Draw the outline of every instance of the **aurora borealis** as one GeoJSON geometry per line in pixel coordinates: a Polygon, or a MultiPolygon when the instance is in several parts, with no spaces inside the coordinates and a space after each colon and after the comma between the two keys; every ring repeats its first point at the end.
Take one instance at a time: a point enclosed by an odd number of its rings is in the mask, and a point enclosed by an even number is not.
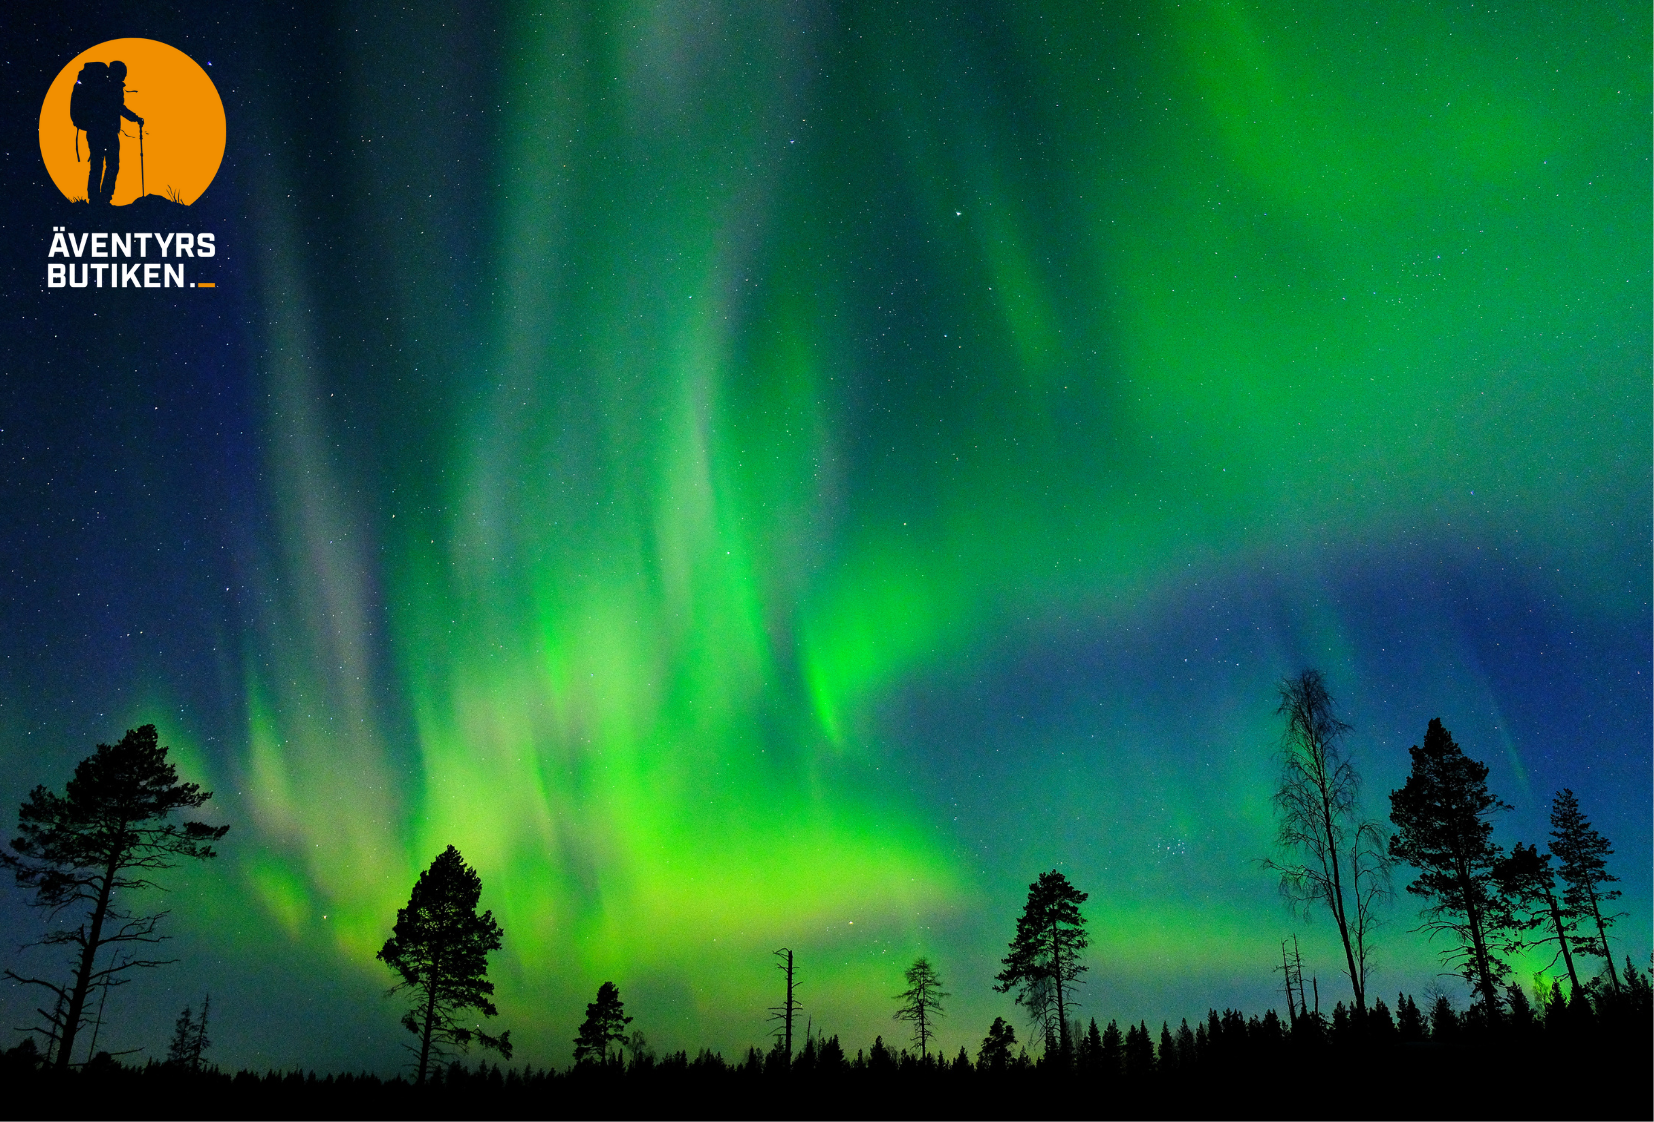
{"type": "MultiPolygon", "coordinates": [[[[22,29],[5,80],[32,107],[68,57],[115,34],[158,38],[212,64],[230,127],[223,169],[188,221],[218,231],[226,278],[213,295],[46,293],[34,265],[62,206],[12,123],[5,285],[20,318],[2,353],[0,739],[6,807],[127,727],[152,720],[231,827],[219,862],[179,877],[170,922],[181,962],[110,998],[116,1042],[157,1051],[179,1006],[211,990],[221,1063],[393,1068],[399,1037],[377,949],[418,872],[450,842],[477,868],[506,939],[493,973],[522,1060],[565,1065],[583,1004],[609,979],[657,1047],[744,1049],[779,999],[770,950],[794,948],[812,1023],[856,1046],[887,1036],[902,968],[926,953],[955,993],[941,1039],[951,1053],[1013,1007],[989,989],[1029,880],[1055,866],[1088,893],[1092,943],[1082,1016],[1159,1019],[1272,1004],[1280,939],[1299,933],[1326,1005],[1344,995],[1328,922],[1292,919],[1267,874],[1277,678],[1316,665],[1344,704],[1370,816],[1381,818],[1430,717],[1440,717],[1511,805],[1496,838],[1543,842],[1549,796],[1565,785],[1617,848],[1624,910],[1615,954],[1650,954],[1651,747],[1650,23],[1647,5],[1183,3],[579,4],[269,7],[229,27],[162,10],[22,29]]],[[[1454,993],[1399,890],[1378,944],[1376,990],[1454,993]]],[[[7,930],[38,923],[8,889],[7,930]]]]}

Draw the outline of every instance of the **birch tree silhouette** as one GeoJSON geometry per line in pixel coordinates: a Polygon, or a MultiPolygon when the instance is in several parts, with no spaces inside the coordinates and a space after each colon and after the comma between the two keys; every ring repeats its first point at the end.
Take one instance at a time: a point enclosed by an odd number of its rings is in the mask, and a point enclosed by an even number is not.
{"type": "Polygon", "coordinates": [[[1391,897],[1390,874],[1394,859],[1387,853],[1385,833],[1379,823],[1360,814],[1360,777],[1340,746],[1350,727],[1338,717],[1321,673],[1311,669],[1279,683],[1280,704],[1276,712],[1287,719],[1281,747],[1282,773],[1274,801],[1278,825],[1277,844],[1280,857],[1267,859],[1264,866],[1280,874],[1280,890],[1294,911],[1306,918],[1324,908],[1332,917],[1340,936],[1358,1015],[1365,1016],[1369,949],[1379,907],[1391,897]]]}

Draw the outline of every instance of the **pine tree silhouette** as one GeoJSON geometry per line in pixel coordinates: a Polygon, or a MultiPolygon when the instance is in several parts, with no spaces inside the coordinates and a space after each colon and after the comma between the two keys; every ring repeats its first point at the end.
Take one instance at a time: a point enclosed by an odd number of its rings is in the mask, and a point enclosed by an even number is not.
{"type": "Polygon", "coordinates": [[[52,1041],[55,1067],[68,1069],[79,1029],[86,1020],[86,1000],[94,985],[121,985],[124,971],[168,965],[171,961],[128,956],[100,969],[95,965],[101,949],[112,944],[154,945],[168,937],[156,933],[165,912],[140,916],[124,910],[124,899],[156,885],[154,875],[184,861],[216,857],[212,844],[222,838],[230,827],[170,820],[175,812],[198,809],[213,797],[193,783],[180,783],[152,724],[129,730],[117,745],[102,744],[77,766],[62,796],[37,785],[19,810],[18,835],[11,843],[11,853],[0,848],[0,865],[11,870],[19,887],[34,890],[33,906],[46,910],[54,919],[86,909],[86,920],[74,927],[58,926],[35,945],[70,947],[71,980],[67,986],[5,970],[4,978],[49,990],[60,999],[48,1029],[37,1030],[52,1041]]]}
{"type": "Polygon", "coordinates": [[[594,1002],[588,1004],[585,1017],[576,1039],[574,1056],[576,1064],[592,1062],[600,1064],[608,1061],[610,1043],[621,1043],[626,1039],[625,1026],[634,1019],[626,1014],[617,986],[612,982],[604,982],[600,986],[594,1002]]]}
{"type": "Polygon", "coordinates": [[[1055,870],[1041,874],[1029,888],[1029,895],[995,987],[999,993],[1017,990],[1017,1000],[1041,1029],[1054,1029],[1059,1035],[1059,1049],[1065,1062],[1072,1052],[1066,1013],[1071,986],[1087,968],[1079,959],[1088,945],[1084,917],[1078,908],[1089,896],[1073,887],[1063,874],[1055,870]]]}
{"type": "Polygon", "coordinates": [[[509,1031],[495,1037],[460,1024],[459,1017],[469,1009],[491,1018],[499,1012],[490,999],[495,987],[486,977],[488,953],[501,948],[503,933],[490,912],[475,913],[482,889],[481,877],[467,864],[452,844],[418,878],[407,906],[399,910],[393,932],[376,957],[398,972],[402,979],[389,993],[408,990],[414,999],[401,1024],[418,1039],[417,1083],[425,1083],[431,1058],[453,1047],[465,1051],[474,1040],[510,1059],[512,1054],[509,1031]]]}

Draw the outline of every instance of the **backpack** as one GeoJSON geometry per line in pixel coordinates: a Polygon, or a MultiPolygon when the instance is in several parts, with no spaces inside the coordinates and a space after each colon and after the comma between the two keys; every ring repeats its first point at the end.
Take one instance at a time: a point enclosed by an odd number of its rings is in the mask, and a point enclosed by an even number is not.
{"type": "Polygon", "coordinates": [[[82,68],[71,93],[70,118],[76,129],[76,155],[79,162],[79,131],[89,131],[91,126],[99,122],[100,110],[107,99],[110,76],[107,64],[102,62],[87,62],[82,68]]]}

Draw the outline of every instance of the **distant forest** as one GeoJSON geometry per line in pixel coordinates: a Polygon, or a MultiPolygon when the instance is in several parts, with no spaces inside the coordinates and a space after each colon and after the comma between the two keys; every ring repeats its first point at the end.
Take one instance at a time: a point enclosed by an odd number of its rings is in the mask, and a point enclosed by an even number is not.
{"type": "Polygon", "coordinates": [[[164,1060],[135,1065],[97,1047],[111,992],[138,971],[171,965],[156,955],[164,916],[138,907],[157,876],[187,860],[209,860],[230,828],[179,818],[213,796],[179,779],[151,725],[83,759],[61,794],[38,786],[20,808],[17,834],[0,858],[46,919],[35,946],[66,952],[63,973],[44,977],[5,970],[7,980],[45,994],[37,1027],[0,1057],[0,1074],[24,1113],[125,1116],[604,1116],[1647,1117],[1654,1112],[1654,1019],[1650,972],[1612,954],[1616,878],[1607,866],[1613,850],[1566,788],[1552,799],[1550,841],[1504,849],[1492,841],[1492,815],[1507,807],[1486,787],[1488,768],[1465,755],[1439,720],[1431,720],[1404,787],[1391,792],[1388,825],[1362,814],[1360,779],[1341,744],[1349,730],[1314,670],[1280,682],[1278,714],[1283,718],[1274,851],[1263,857],[1293,915],[1329,918],[1340,935],[1346,990],[1324,1014],[1319,978],[1307,988],[1295,938],[1284,939],[1276,965],[1285,1012],[1210,1011],[1199,1023],[1121,1024],[1074,1016],[1089,943],[1082,891],[1057,869],[1034,880],[994,984],[1025,1013],[1023,1028],[996,1017],[978,1048],[945,1055],[933,1046],[951,994],[929,957],[914,960],[892,1000],[895,1042],[849,1045],[800,1024],[794,951],[777,950],[777,1005],[768,1011],[774,1044],[731,1060],[708,1050],[658,1055],[627,1013],[618,985],[604,981],[587,1008],[566,1069],[514,1067],[511,1031],[483,1029],[499,1015],[487,962],[506,934],[481,904],[482,877],[449,845],[419,877],[377,957],[389,971],[410,1049],[407,1075],[225,1072],[211,1062],[211,998],[181,1010],[164,1060]],[[1405,892],[1418,898],[1420,926],[1473,995],[1462,1011],[1444,994],[1382,996],[1368,991],[1368,962],[1398,868],[1413,871],[1405,892]],[[1539,948],[1553,958],[1531,987],[1512,979],[1510,957],[1539,948]],[[473,1047],[499,1058],[467,1063],[473,1047]]]}

